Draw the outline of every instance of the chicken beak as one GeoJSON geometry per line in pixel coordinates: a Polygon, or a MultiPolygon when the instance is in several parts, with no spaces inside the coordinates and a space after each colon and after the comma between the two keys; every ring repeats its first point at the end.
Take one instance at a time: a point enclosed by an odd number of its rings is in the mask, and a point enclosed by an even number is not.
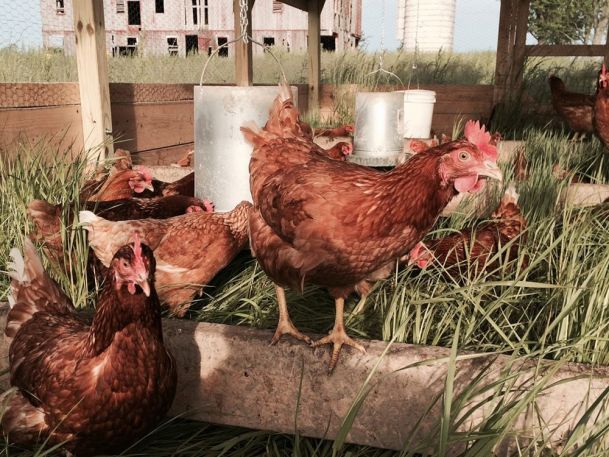
{"type": "Polygon", "coordinates": [[[488,160],[486,160],[483,165],[483,166],[479,168],[478,172],[479,176],[484,176],[490,178],[495,179],[501,182],[503,180],[503,176],[501,170],[495,162],[488,160]]]}
{"type": "Polygon", "coordinates": [[[150,191],[153,192],[154,192],[154,187],[152,183],[152,182],[146,184],[145,189],[150,191]]]}
{"type": "Polygon", "coordinates": [[[143,278],[139,280],[138,279],[137,283],[141,288],[144,294],[148,297],[149,297],[151,292],[150,287],[150,285],[147,278],[143,278]]]}

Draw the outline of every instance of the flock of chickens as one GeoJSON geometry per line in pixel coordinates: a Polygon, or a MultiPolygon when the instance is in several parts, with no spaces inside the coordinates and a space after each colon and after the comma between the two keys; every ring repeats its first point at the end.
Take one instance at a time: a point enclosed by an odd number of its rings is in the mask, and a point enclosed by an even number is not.
{"type": "MultiPolygon", "coordinates": [[[[365,298],[375,282],[389,276],[398,261],[426,269],[434,261],[444,273],[458,279],[462,268],[496,271],[499,261],[496,254],[504,247],[509,259],[516,259],[526,226],[513,185],[508,187],[497,209],[486,222],[440,238],[423,241],[449,202],[459,194],[481,191],[489,179],[503,179],[497,163],[496,138],[477,122],[467,122],[462,140],[443,139],[442,144],[416,145],[416,153],[406,162],[387,172],[344,161],[352,151],[351,143],[339,143],[327,150],[315,144],[313,129],[301,120],[288,86],[282,84],[263,128],[250,123],[240,129],[253,148],[250,164],[250,184],[253,203],[241,202],[231,212],[215,213],[212,202],[194,197],[194,174],[173,183],[157,182],[146,168],[132,165],[128,152],[118,150],[111,172],[86,183],[81,194],[79,222],[88,232],[89,250],[88,273],[102,285],[92,323],[77,314],[68,297],[45,271],[32,241],[26,240],[22,251],[12,249],[10,309],[5,334],[11,341],[9,355],[12,390],[3,395],[5,411],[0,424],[11,442],[27,445],[38,442],[64,445],[69,451],[84,455],[119,450],[148,431],[167,413],[176,391],[176,362],[163,344],[160,304],[165,303],[174,315],[183,316],[199,291],[248,244],[261,267],[275,284],[280,318],[271,342],[275,344],[286,334],[313,346],[332,345],[329,370],[336,366],[343,344],[365,352],[364,346],[347,336],[343,315],[345,299],[354,292],[365,298]],[[285,287],[302,291],[306,283],[326,288],[335,301],[335,325],[328,335],[315,342],[299,331],[290,319],[285,287]]],[[[30,239],[39,244],[54,268],[68,270],[61,234],[61,224],[74,225],[72,209],[35,199],[26,210],[35,227],[30,239]]],[[[609,117],[609,97],[588,99],[567,92],[559,79],[550,80],[557,111],[572,121],[575,132],[595,131],[609,145],[609,117]]],[[[604,66],[599,77],[598,92],[609,91],[609,77],[604,66]]],[[[353,132],[348,126],[317,133],[335,137],[353,132]]],[[[181,163],[190,164],[190,154],[181,163]]]]}

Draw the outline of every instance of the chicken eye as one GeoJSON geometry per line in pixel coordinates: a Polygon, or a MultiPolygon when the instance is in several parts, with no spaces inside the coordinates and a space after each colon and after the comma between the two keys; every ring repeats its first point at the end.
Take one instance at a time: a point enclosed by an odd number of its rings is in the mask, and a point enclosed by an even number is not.
{"type": "Polygon", "coordinates": [[[129,266],[128,262],[125,260],[123,260],[123,266],[124,268],[128,268],[129,266]]]}
{"type": "Polygon", "coordinates": [[[470,158],[470,154],[469,153],[465,151],[461,151],[459,154],[459,160],[464,161],[468,160],[470,158]]]}

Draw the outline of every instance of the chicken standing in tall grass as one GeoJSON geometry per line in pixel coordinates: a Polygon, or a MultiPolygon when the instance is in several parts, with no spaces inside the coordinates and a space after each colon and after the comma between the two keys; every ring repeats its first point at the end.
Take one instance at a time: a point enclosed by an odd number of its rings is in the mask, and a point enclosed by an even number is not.
{"type": "Polygon", "coordinates": [[[569,127],[575,134],[574,139],[582,138],[588,133],[593,133],[593,120],[594,96],[568,91],[563,81],[554,75],[549,78],[549,82],[551,93],[552,105],[557,114],[567,123],[569,127]]]}
{"type": "MultiPolygon", "coordinates": [[[[366,296],[372,283],[389,275],[397,259],[412,249],[432,227],[442,210],[457,193],[480,190],[486,177],[501,179],[501,173],[496,163],[496,148],[489,144],[491,136],[477,124],[467,124],[465,133],[469,140],[453,141],[429,150],[386,174],[350,163],[332,160],[313,151],[314,147],[294,135],[261,137],[244,132],[255,146],[250,164],[250,181],[254,204],[249,223],[252,251],[268,276],[275,282],[280,314],[279,323],[271,343],[277,343],[285,333],[309,343],[311,338],[299,332],[290,320],[284,289],[289,287],[302,291],[305,281],[327,288],[335,300],[336,314],[334,327],[329,335],[316,342],[314,346],[329,344],[333,346],[329,369],[333,369],[337,363],[342,345],[347,344],[364,352],[364,347],[346,335],[343,318],[344,299],[354,291],[366,296]],[[292,152],[303,161],[291,165],[288,158],[292,152]],[[287,158],[278,171],[275,159],[280,156],[287,158]]],[[[298,120],[298,111],[292,106],[292,115],[286,117],[298,120]]],[[[281,119],[270,119],[266,124],[281,123],[281,119]]]]}
{"type": "Polygon", "coordinates": [[[609,73],[604,63],[598,76],[597,91],[594,103],[594,132],[604,145],[607,151],[609,148],[609,73]]]}
{"type": "Polygon", "coordinates": [[[70,300],[45,271],[32,243],[26,239],[22,255],[16,248],[11,251],[12,261],[9,274],[12,278],[10,304],[5,333],[12,340],[9,348],[10,382],[16,388],[4,394],[5,409],[1,422],[3,431],[10,442],[25,445],[44,443],[52,446],[64,444],[67,449],[82,455],[118,451],[150,431],[166,415],[175,395],[177,377],[174,359],[164,346],[161,322],[161,311],[154,284],[155,262],[152,251],[135,237],[133,242],[120,248],[113,254],[91,326],[78,316],[70,300]]]}

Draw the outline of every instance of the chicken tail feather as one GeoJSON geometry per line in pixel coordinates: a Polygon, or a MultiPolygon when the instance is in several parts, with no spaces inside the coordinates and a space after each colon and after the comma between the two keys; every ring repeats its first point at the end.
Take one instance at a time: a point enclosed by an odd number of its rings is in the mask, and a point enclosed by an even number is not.
{"type": "Polygon", "coordinates": [[[10,290],[9,301],[11,309],[8,314],[5,334],[9,337],[14,337],[20,327],[39,311],[71,312],[73,307],[69,299],[61,290],[55,281],[49,277],[44,268],[34,245],[29,239],[25,239],[22,251],[14,247],[10,252],[11,260],[8,264],[8,275],[12,278],[10,290]]]}

